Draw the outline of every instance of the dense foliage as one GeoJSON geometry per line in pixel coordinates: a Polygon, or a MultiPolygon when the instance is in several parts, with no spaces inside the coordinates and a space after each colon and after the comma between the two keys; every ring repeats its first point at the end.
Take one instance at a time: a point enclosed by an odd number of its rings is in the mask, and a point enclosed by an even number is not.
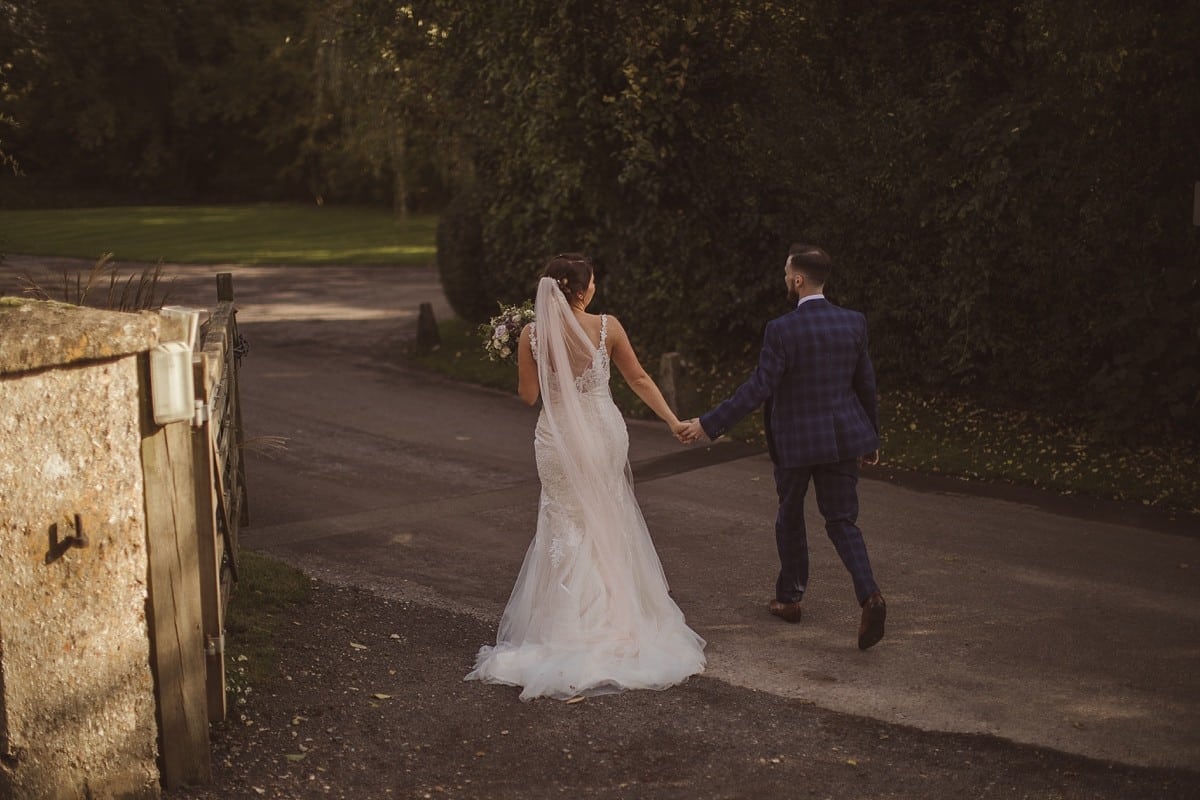
{"type": "Polygon", "coordinates": [[[54,199],[53,189],[91,196],[188,198],[199,196],[270,196],[296,184],[287,173],[305,130],[295,111],[306,103],[309,56],[300,44],[306,0],[276,0],[269,6],[228,0],[145,3],[129,0],[27,0],[0,4],[0,48],[7,72],[6,109],[19,125],[7,142],[29,179],[0,182],[6,205],[20,204],[23,197],[54,199]]]}
{"type": "Polygon", "coordinates": [[[1144,439],[1176,430],[1196,433],[1200,411],[1200,238],[1191,220],[1192,184],[1200,175],[1200,97],[1194,43],[1200,30],[1200,7],[1172,3],[984,2],[693,3],[660,1],[637,4],[518,0],[455,16],[446,45],[461,94],[456,117],[473,139],[476,180],[470,191],[485,202],[481,252],[458,269],[503,276],[507,301],[527,296],[541,259],[557,250],[584,248],[603,265],[600,304],[618,311],[650,350],[679,349],[702,363],[748,365],[764,320],[782,310],[780,273],[787,244],[798,239],[826,245],[837,261],[833,298],[868,313],[884,388],[931,387],[1082,417],[1112,431],[1144,439]]]}

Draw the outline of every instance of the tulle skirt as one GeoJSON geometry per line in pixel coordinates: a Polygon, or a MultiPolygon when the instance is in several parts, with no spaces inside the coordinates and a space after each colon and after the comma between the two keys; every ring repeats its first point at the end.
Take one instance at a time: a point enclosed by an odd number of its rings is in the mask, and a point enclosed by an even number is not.
{"type": "Polygon", "coordinates": [[[596,412],[607,431],[603,492],[579,496],[563,476],[557,448],[541,420],[534,442],[542,488],[537,528],[499,626],[496,644],[479,649],[474,669],[465,679],[520,686],[522,700],[544,697],[563,699],[635,689],[665,689],[703,671],[705,641],[687,626],[684,616],[669,595],[667,582],[636,500],[627,466],[628,436],[623,419],[610,400],[596,412]],[[605,497],[603,504],[587,498],[605,497]]]}

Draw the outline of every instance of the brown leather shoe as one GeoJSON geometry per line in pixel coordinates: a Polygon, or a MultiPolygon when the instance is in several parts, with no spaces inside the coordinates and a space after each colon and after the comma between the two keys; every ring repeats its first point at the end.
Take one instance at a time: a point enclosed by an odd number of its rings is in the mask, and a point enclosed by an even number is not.
{"type": "Polygon", "coordinates": [[[869,596],[862,606],[862,614],[858,637],[858,646],[860,650],[866,650],[880,641],[884,635],[884,627],[886,616],[886,604],[882,596],[878,591],[869,596]]]}
{"type": "Polygon", "coordinates": [[[802,603],[799,601],[792,603],[785,603],[773,598],[769,605],[769,609],[770,613],[790,623],[800,623],[802,616],[802,603]]]}

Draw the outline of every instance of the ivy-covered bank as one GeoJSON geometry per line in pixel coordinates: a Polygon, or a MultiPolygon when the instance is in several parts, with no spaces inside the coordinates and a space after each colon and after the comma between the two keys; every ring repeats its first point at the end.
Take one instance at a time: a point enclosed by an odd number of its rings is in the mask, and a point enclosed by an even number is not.
{"type": "MultiPolygon", "coordinates": [[[[1021,411],[1003,411],[930,392],[917,393],[893,391],[880,396],[883,469],[998,484],[1032,487],[1061,495],[1114,500],[1164,511],[1166,520],[1200,521],[1200,459],[1194,447],[1182,441],[1152,446],[1122,446],[1064,424],[1062,420],[1021,411]]],[[[440,322],[441,347],[426,353],[411,353],[410,364],[464,381],[516,393],[517,371],[513,364],[488,360],[474,326],[456,318],[440,322]]],[[[746,376],[730,374],[689,375],[695,394],[676,410],[684,417],[704,411],[746,376]]],[[[619,376],[613,376],[614,399],[627,416],[654,418],[619,376]]],[[[765,441],[760,414],[751,414],[729,434],[734,438],[761,444],[765,441]]],[[[652,371],[656,363],[643,359],[652,371]]]]}

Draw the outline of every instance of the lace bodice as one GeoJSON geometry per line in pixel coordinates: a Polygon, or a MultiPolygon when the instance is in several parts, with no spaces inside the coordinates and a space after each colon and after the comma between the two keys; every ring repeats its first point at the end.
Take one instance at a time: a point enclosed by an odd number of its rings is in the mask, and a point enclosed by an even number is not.
{"type": "MultiPolygon", "coordinates": [[[[600,339],[593,362],[585,371],[575,378],[576,386],[582,394],[591,394],[601,391],[607,393],[610,377],[610,361],[607,345],[607,314],[601,314],[601,324],[600,339]]],[[[536,327],[536,322],[529,324],[531,349],[534,359],[538,359],[538,343],[536,327]]]]}

